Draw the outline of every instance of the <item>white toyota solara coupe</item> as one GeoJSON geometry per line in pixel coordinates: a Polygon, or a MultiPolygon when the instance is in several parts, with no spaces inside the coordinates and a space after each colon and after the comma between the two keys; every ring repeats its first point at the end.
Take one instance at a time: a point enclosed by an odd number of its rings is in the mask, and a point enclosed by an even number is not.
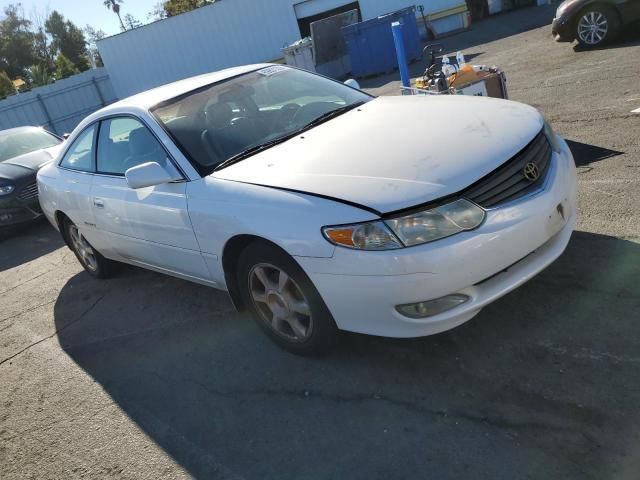
{"type": "Polygon", "coordinates": [[[461,96],[399,97],[374,98],[357,89],[302,70],[274,65],[253,65],[191,78],[128,98],[90,115],[75,129],[59,159],[37,173],[42,209],[91,276],[105,277],[117,262],[129,263],[228,291],[237,309],[251,309],[262,327],[280,344],[300,354],[325,349],[338,329],[392,337],[424,336],[453,328],[472,318],[484,306],[524,283],[560,256],[570,239],[576,216],[576,180],[574,160],[564,140],[555,134],[535,108],[509,101],[461,96]]]}

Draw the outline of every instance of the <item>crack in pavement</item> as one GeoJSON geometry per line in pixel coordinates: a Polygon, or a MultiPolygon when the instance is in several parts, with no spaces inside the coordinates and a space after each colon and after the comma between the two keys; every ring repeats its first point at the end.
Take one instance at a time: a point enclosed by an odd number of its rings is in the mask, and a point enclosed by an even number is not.
{"type": "Polygon", "coordinates": [[[538,345],[556,354],[564,356],[569,356],[576,359],[598,361],[610,361],[616,363],[640,364],[640,357],[634,357],[614,354],[604,351],[597,351],[584,347],[578,350],[571,350],[566,347],[552,344],[553,343],[543,342],[538,345]]]}
{"type": "Polygon", "coordinates": [[[16,353],[0,361],[0,366],[11,360],[21,354],[33,347],[55,336],[65,330],[69,327],[75,324],[82,319],[93,310],[93,308],[107,295],[105,294],[101,296],[94,302],[82,313],[74,320],[70,322],[63,327],[55,331],[51,334],[25,347],[16,353]]]}
{"type": "Polygon", "coordinates": [[[15,285],[1,292],[0,291],[0,295],[3,295],[20,287],[36,279],[41,277],[46,274],[49,273],[55,269],[51,269],[22,282],[15,285]]]}
{"type": "MultiPolygon", "coordinates": [[[[43,430],[47,430],[62,424],[65,423],[72,423],[87,420],[85,419],[80,419],[74,416],[70,417],[67,417],[55,419],[54,421],[44,424],[28,428],[18,431],[13,431],[11,435],[2,439],[5,440],[10,440],[14,438],[26,435],[31,435],[43,430]]],[[[107,408],[118,404],[113,400],[93,408],[91,412],[91,416],[94,416],[107,408]]],[[[6,428],[7,432],[10,429],[6,428]]]]}
{"type": "MultiPolygon", "coordinates": [[[[266,388],[249,390],[243,389],[223,391],[212,389],[206,385],[194,379],[187,379],[212,395],[230,398],[236,395],[256,395],[275,396],[304,399],[316,399],[338,403],[349,403],[382,402],[397,407],[403,408],[414,413],[426,414],[440,418],[456,418],[505,430],[519,430],[534,429],[538,430],[571,433],[582,433],[585,426],[581,425],[576,427],[556,425],[546,422],[532,420],[516,421],[503,415],[485,415],[453,409],[432,409],[407,400],[403,400],[379,394],[358,394],[352,395],[330,394],[320,391],[309,390],[271,389],[266,388]]],[[[165,383],[170,381],[157,372],[151,372],[165,383]]]]}
{"type": "Polygon", "coordinates": [[[14,325],[14,323],[9,323],[9,324],[1,328],[0,327],[0,332],[1,332],[5,330],[6,330],[14,325]]]}
{"type": "Polygon", "coordinates": [[[27,313],[29,313],[42,307],[50,304],[55,302],[57,300],[55,299],[49,301],[35,306],[22,311],[4,318],[0,319],[0,324],[8,320],[11,320],[19,317],[27,313]]]}

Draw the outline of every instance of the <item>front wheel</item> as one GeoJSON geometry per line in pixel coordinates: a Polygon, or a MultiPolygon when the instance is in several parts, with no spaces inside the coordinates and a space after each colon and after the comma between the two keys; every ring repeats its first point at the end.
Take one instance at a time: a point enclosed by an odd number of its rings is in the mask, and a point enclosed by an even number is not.
{"type": "Polygon", "coordinates": [[[239,259],[237,275],[244,301],[253,312],[259,324],[273,340],[286,349],[294,353],[303,354],[318,353],[328,349],[337,331],[333,318],[313,284],[298,264],[288,255],[276,247],[265,243],[253,243],[244,250],[239,259]]]}
{"type": "Polygon", "coordinates": [[[603,6],[594,6],[586,9],[579,14],[576,24],[576,38],[581,45],[588,47],[595,47],[606,43],[614,38],[618,33],[620,25],[616,12],[603,6]]]}
{"type": "Polygon", "coordinates": [[[65,234],[72,250],[83,267],[89,274],[97,278],[106,278],[114,272],[115,268],[115,262],[107,259],[101,255],[98,251],[94,249],[80,232],[78,228],[72,221],[67,218],[64,223],[65,234]]]}

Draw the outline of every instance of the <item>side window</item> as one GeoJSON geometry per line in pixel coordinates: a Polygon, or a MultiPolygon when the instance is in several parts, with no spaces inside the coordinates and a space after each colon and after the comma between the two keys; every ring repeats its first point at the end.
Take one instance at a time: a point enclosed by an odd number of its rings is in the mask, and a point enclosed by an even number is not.
{"type": "Polygon", "coordinates": [[[93,170],[94,144],[94,136],[96,125],[92,125],[83,131],[73,143],[65,155],[61,162],[61,166],[69,169],[89,172],[93,170]]]}
{"type": "Polygon", "coordinates": [[[121,117],[103,121],[100,128],[97,155],[97,169],[98,173],[117,175],[123,175],[128,169],[146,162],[156,162],[165,167],[167,160],[167,153],[149,130],[138,120],[128,117],[121,117]]]}

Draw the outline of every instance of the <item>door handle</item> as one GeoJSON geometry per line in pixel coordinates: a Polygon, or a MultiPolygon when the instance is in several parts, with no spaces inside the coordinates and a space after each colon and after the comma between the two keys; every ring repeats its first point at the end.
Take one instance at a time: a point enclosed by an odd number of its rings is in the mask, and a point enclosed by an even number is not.
{"type": "Polygon", "coordinates": [[[94,198],[93,202],[95,207],[100,209],[104,208],[104,203],[102,199],[98,198],[94,198]]]}

